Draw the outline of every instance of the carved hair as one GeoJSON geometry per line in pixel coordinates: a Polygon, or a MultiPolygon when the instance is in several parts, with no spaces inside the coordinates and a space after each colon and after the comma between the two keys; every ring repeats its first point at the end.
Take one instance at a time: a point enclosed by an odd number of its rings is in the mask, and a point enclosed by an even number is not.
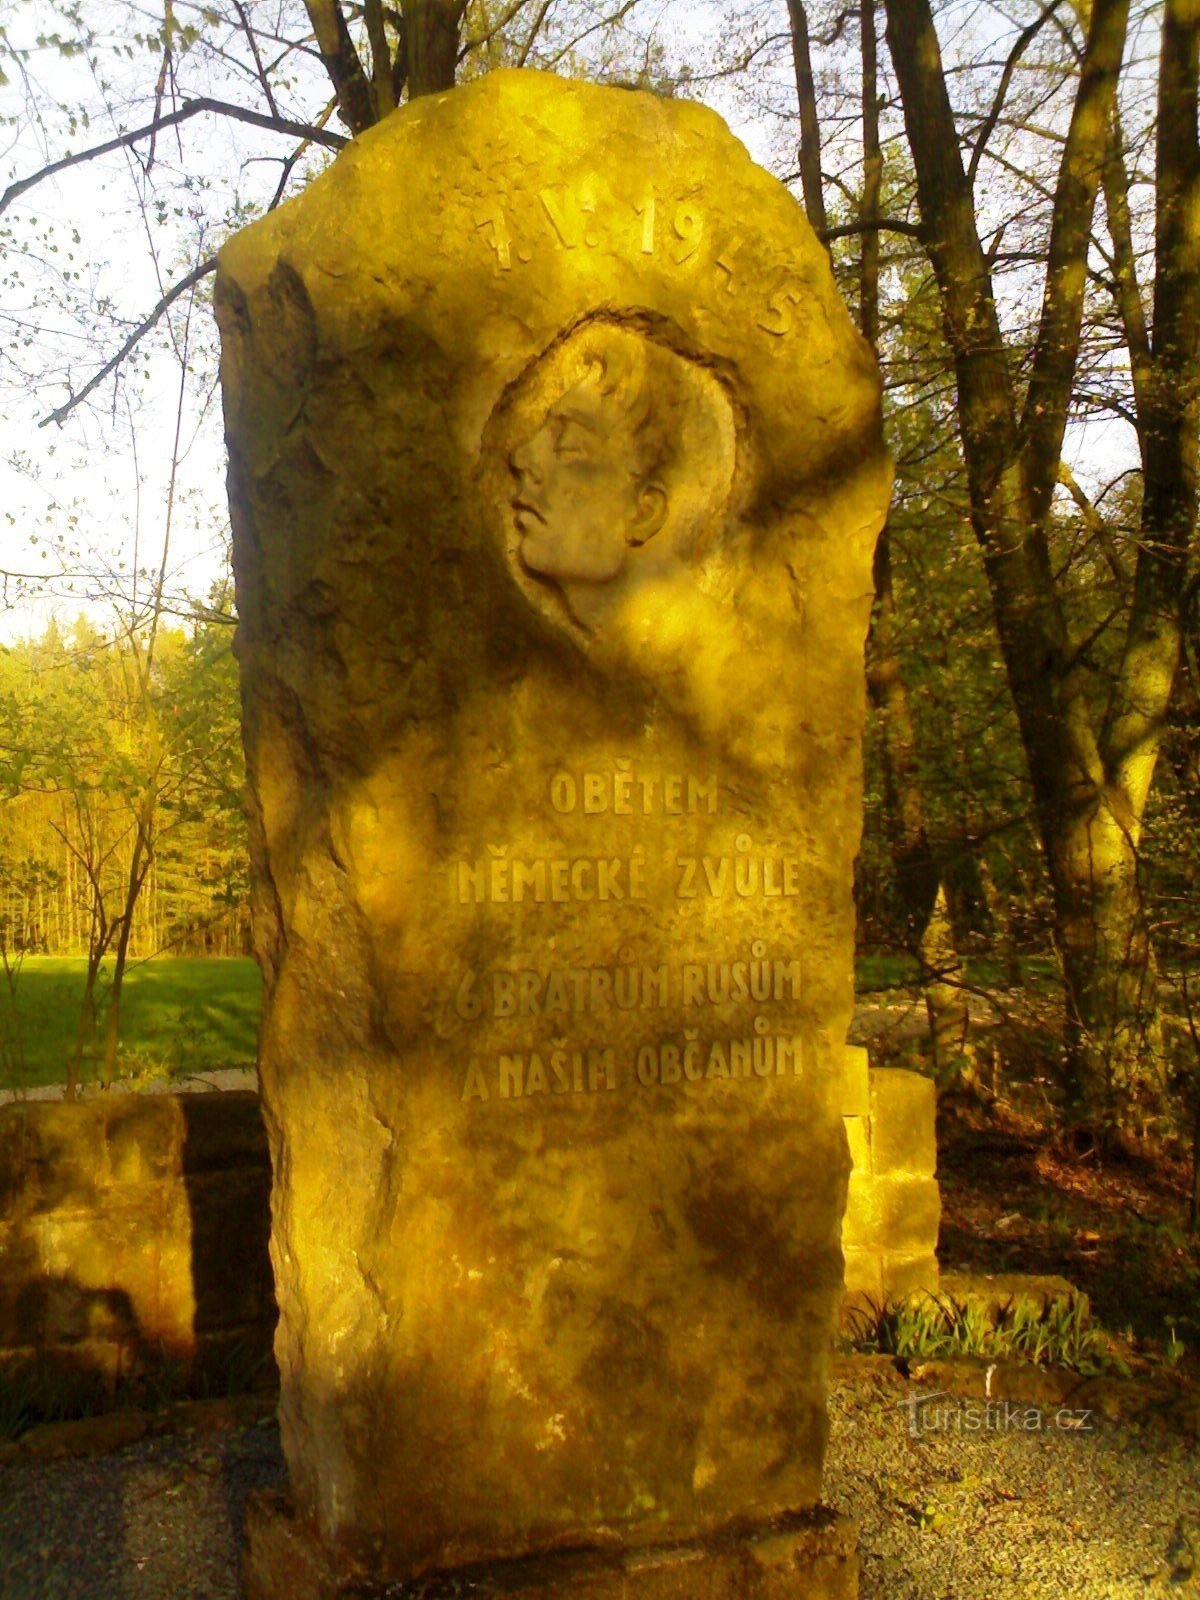
{"type": "Polygon", "coordinates": [[[733,476],[735,448],[732,405],[720,384],[707,369],[636,331],[607,322],[592,322],[568,338],[560,349],[572,382],[594,385],[613,404],[617,421],[627,430],[630,443],[629,472],[639,485],[655,479],[668,490],[677,537],[673,542],[678,554],[694,546],[701,522],[714,520],[727,500],[733,476]]]}

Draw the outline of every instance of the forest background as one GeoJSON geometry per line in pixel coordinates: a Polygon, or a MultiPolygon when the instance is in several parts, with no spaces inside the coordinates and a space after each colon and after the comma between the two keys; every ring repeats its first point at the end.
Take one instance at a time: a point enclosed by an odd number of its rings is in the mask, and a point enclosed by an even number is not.
{"type": "Polygon", "coordinates": [[[907,986],[929,1010],[927,1057],[943,1084],[1021,1072],[1075,1121],[1107,1131],[1199,1126],[1193,971],[1200,956],[1196,466],[1200,309],[1200,161],[1196,143],[1198,9],[1191,0],[1012,0],[1011,4],[816,1],[476,0],[228,0],[147,7],[129,0],[23,0],[0,8],[7,188],[0,200],[0,397],[5,411],[4,597],[9,623],[0,662],[0,934],[7,1000],[0,1049],[18,1054],[20,963],[35,956],[75,956],[84,992],[69,1065],[72,1080],[121,1070],[123,980],[133,965],[159,954],[236,954],[248,951],[247,876],[211,284],[214,251],[230,232],[289,196],[396,104],[502,65],[523,65],[709,101],[802,203],[882,364],[897,497],[879,554],[868,667],[867,821],[857,881],[863,988],[907,986]]]}

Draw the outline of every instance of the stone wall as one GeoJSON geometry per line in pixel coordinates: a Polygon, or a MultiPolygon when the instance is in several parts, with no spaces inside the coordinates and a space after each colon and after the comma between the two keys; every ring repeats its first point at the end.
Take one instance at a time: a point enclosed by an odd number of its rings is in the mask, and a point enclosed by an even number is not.
{"type": "Polygon", "coordinates": [[[847,1306],[869,1301],[877,1305],[922,1290],[938,1289],[936,1250],[940,1217],[940,1196],[936,1179],[935,1088],[933,1080],[917,1072],[895,1068],[869,1068],[865,1048],[847,1047],[846,1089],[843,1110],[853,1165],[842,1232],[847,1306]]]}
{"type": "MultiPolygon", "coordinates": [[[[40,1358],[115,1381],[168,1358],[200,1378],[250,1364],[269,1349],[276,1317],[268,1252],[270,1173],[258,1095],[248,1092],[185,1096],[108,1096],[76,1103],[30,1102],[0,1107],[0,1363],[40,1358]]],[[[932,1081],[912,1071],[868,1068],[866,1051],[849,1047],[844,1070],[844,1118],[854,1164],[843,1231],[847,1302],[882,1299],[937,1286],[936,1242],[939,1218],[932,1081]]]]}
{"type": "Polygon", "coordinates": [[[167,1365],[182,1380],[220,1386],[246,1377],[270,1349],[276,1315],[268,1253],[270,1170],[257,1094],[245,1092],[186,1096],[109,1095],[75,1103],[25,1102],[0,1107],[0,1361],[100,1375],[109,1385],[167,1365]]]}

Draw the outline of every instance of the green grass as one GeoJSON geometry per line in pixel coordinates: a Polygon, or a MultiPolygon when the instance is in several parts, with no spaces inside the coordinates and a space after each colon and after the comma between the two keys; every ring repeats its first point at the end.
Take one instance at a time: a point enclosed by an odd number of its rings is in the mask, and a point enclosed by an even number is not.
{"type": "MultiPolygon", "coordinates": [[[[122,1002],[120,1073],[129,1077],[190,1073],[219,1067],[254,1065],[262,983],[256,963],[246,958],[160,958],[131,965],[126,974],[122,1002]]],[[[15,999],[20,1028],[22,1065],[15,1060],[7,989],[0,987],[0,1088],[62,1083],[75,1046],[86,967],[82,957],[27,957],[15,977],[15,999]]],[[[111,961],[105,963],[103,993],[106,999],[112,968],[111,961]]],[[[94,1076],[93,1064],[86,1062],[84,1080],[94,1076]]]]}
{"type": "MultiPolygon", "coordinates": [[[[913,957],[900,953],[874,952],[860,955],[856,961],[856,985],[860,994],[876,993],[893,989],[915,988],[920,978],[920,965],[913,957]]],[[[1001,961],[991,956],[968,957],[964,968],[967,984],[978,988],[1003,990],[1011,987],[1011,976],[1001,961]]],[[[1020,959],[1021,983],[1040,988],[1056,980],[1057,968],[1053,956],[1025,954],[1020,959]]]]}

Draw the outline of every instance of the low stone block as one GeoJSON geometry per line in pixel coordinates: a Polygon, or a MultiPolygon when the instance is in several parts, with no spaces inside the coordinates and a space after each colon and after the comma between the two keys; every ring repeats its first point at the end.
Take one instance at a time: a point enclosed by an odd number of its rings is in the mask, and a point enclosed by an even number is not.
{"type": "Polygon", "coordinates": [[[873,1248],[902,1255],[928,1254],[935,1250],[940,1220],[940,1192],[934,1178],[902,1176],[873,1177],[852,1173],[843,1228],[843,1247],[873,1248]]]}
{"type": "Polygon", "coordinates": [[[622,1551],[583,1550],[511,1561],[373,1588],[352,1571],[339,1572],[282,1494],[258,1491],[249,1496],[246,1511],[245,1587],[248,1600],[352,1600],[415,1600],[427,1594],[470,1594],[477,1600],[853,1600],[858,1591],[855,1525],[822,1510],[778,1518],[770,1524],[700,1541],[622,1551]]]}
{"type": "Polygon", "coordinates": [[[45,1335],[48,1342],[75,1342],[86,1337],[155,1339],[160,1333],[159,1257],[162,1232],[162,1192],[151,1184],[122,1197],[125,1203],[87,1214],[61,1212],[40,1217],[36,1231],[46,1312],[45,1335]]]}
{"type": "Polygon", "coordinates": [[[843,1116],[843,1122],[846,1130],[853,1171],[869,1175],[873,1172],[871,1142],[871,1129],[869,1117],[857,1116],[843,1116]]]}
{"type": "Polygon", "coordinates": [[[881,1254],[877,1250],[852,1248],[844,1250],[845,1264],[845,1292],[843,1302],[843,1312],[869,1302],[877,1306],[882,1304],[884,1291],[881,1254]]]}
{"type": "Polygon", "coordinates": [[[106,1113],[104,1130],[108,1159],[107,1180],[116,1185],[133,1185],[165,1180],[178,1171],[182,1121],[177,1098],[157,1096],[117,1096],[105,1102],[106,1113]]]}
{"type": "Polygon", "coordinates": [[[70,1458],[106,1456],[141,1440],[151,1431],[154,1420],[149,1412],[132,1410],[72,1421],[46,1424],[31,1430],[20,1440],[22,1455],[44,1461],[70,1458]]]}
{"type": "Polygon", "coordinates": [[[937,1257],[931,1250],[913,1255],[903,1255],[888,1251],[881,1258],[881,1268],[883,1299],[893,1303],[917,1295],[939,1293],[941,1287],[937,1257]]]}
{"type": "Polygon", "coordinates": [[[97,1101],[70,1103],[32,1102],[0,1108],[0,1119],[11,1117],[21,1124],[25,1176],[23,1210],[27,1213],[69,1209],[87,1209],[96,1203],[97,1190],[103,1182],[107,1168],[104,1135],[104,1107],[97,1101]]]}
{"type": "Polygon", "coordinates": [[[862,1046],[845,1045],[842,1054],[841,1105],[843,1116],[867,1117],[871,1111],[869,1058],[867,1050],[862,1046]]]}
{"type": "Polygon", "coordinates": [[[936,1140],[935,1129],[936,1095],[934,1081],[918,1073],[896,1068],[876,1068],[870,1073],[873,1160],[876,1175],[904,1172],[931,1176],[936,1170],[936,1140]]]}
{"type": "Polygon", "coordinates": [[[1063,1306],[1082,1301],[1085,1321],[1089,1315],[1088,1298],[1066,1279],[1058,1275],[945,1273],[940,1278],[940,1292],[957,1304],[980,1307],[991,1320],[996,1321],[1022,1307],[1037,1316],[1045,1315],[1052,1307],[1063,1306]]]}

